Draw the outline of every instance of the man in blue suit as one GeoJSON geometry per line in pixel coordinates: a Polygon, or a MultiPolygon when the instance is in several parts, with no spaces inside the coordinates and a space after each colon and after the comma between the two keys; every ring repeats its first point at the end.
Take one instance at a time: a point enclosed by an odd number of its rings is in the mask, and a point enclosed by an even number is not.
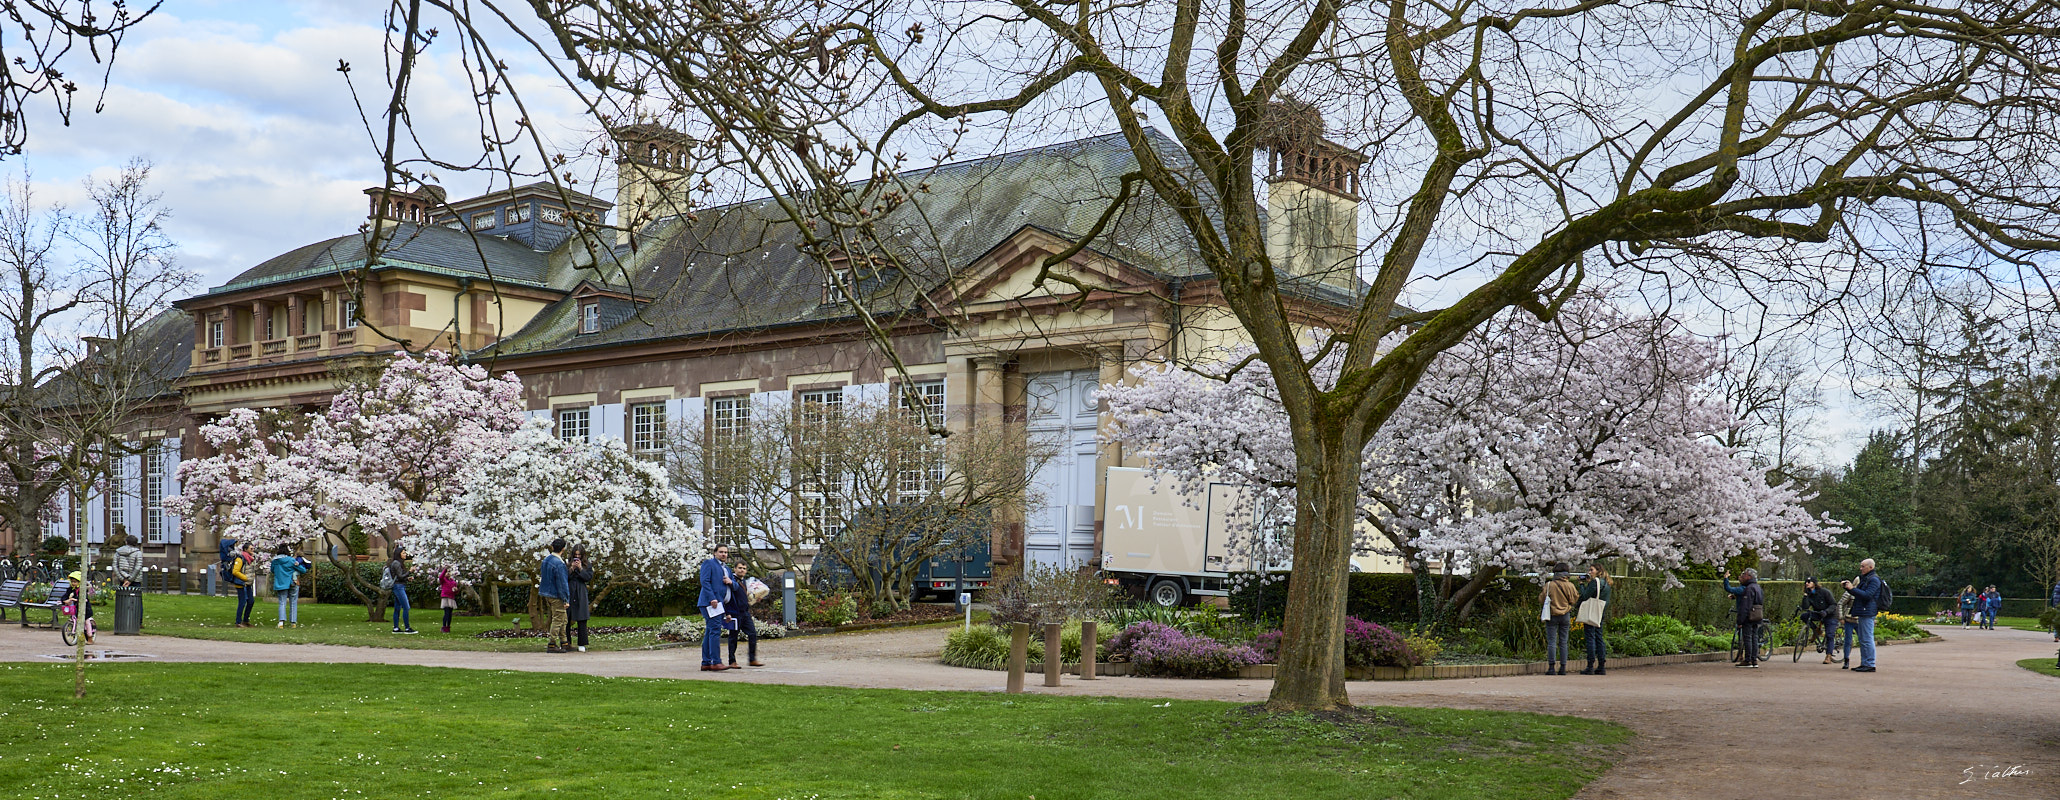
{"type": "Polygon", "coordinates": [[[726,545],[718,545],[711,558],[704,560],[699,567],[699,606],[704,616],[704,632],[702,644],[702,671],[723,671],[729,668],[721,660],[721,637],[723,629],[722,604],[729,596],[728,585],[733,583],[727,563],[728,549],[726,545]]]}

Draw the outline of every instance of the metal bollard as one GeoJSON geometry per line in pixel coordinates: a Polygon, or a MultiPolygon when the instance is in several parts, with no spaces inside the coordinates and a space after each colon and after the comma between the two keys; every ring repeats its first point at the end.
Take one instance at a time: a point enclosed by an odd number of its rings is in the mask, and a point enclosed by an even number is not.
{"type": "Polygon", "coordinates": [[[1062,623],[1046,623],[1044,627],[1045,652],[1044,667],[1044,687],[1057,687],[1061,685],[1062,656],[1062,623]]]}
{"type": "Polygon", "coordinates": [[[782,586],[782,615],[785,626],[789,628],[795,627],[797,619],[796,598],[796,573],[790,570],[783,573],[782,586]]]}
{"type": "Polygon", "coordinates": [[[1081,659],[1080,680],[1095,680],[1096,664],[1097,632],[1097,623],[1091,619],[1082,623],[1081,659]]]}
{"type": "Polygon", "coordinates": [[[219,596],[219,587],[217,583],[217,570],[210,567],[203,567],[201,571],[203,594],[210,596],[219,596]]]}
{"type": "Polygon", "coordinates": [[[1008,669],[1007,686],[1007,693],[1022,693],[1024,689],[1024,679],[1027,663],[1027,648],[1029,629],[1028,623],[1019,622],[1011,624],[1011,646],[1008,669]]]}
{"type": "Polygon", "coordinates": [[[187,568],[181,567],[179,570],[178,587],[177,592],[182,595],[186,593],[186,577],[188,573],[187,568]]]}

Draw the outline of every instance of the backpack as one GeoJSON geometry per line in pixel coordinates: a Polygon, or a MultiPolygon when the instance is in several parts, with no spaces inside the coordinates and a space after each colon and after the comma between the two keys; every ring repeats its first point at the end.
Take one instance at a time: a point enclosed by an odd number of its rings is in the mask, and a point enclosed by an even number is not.
{"type": "Polygon", "coordinates": [[[219,561],[225,570],[229,568],[231,563],[237,554],[237,539],[225,537],[219,540],[218,547],[219,561]]]}
{"type": "Polygon", "coordinates": [[[392,568],[390,566],[383,570],[381,576],[379,583],[380,590],[392,592],[396,584],[392,568]]]}
{"type": "Polygon", "coordinates": [[[1880,579],[1876,598],[1877,612],[1887,612],[1891,609],[1894,596],[1888,582],[1884,579],[1880,579]]]}

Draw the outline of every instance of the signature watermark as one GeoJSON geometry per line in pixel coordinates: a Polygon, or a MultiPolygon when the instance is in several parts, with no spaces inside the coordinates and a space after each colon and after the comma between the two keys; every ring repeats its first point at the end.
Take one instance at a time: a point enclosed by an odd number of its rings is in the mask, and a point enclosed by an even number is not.
{"type": "Polygon", "coordinates": [[[2032,774],[2031,770],[2021,765],[1976,765],[1966,768],[1963,772],[1964,779],[1959,783],[1962,785],[1978,781],[2016,777],[2024,777],[2032,774]]]}

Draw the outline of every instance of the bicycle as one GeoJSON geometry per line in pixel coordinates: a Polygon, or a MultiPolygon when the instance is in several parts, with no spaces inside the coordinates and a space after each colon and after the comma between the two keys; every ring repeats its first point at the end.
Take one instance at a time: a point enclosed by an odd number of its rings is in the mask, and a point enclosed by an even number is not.
{"type": "Polygon", "coordinates": [[[1792,662],[1799,663],[1804,652],[1811,650],[1818,652],[1824,652],[1824,642],[1829,635],[1829,631],[1821,620],[1811,619],[1806,622],[1801,636],[1793,643],[1792,662]]]}
{"type": "MultiPolygon", "coordinates": [[[[1758,656],[1755,661],[1771,661],[1775,649],[1772,640],[1773,627],[1771,621],[1762,619],[1757,625],[1758,634],[1757,643],[1758,656]]],[[[1743,663],[1745,654],[1741,637],[1742,629],[1735,626],[1730,645],[1731,663],[1743,663]]]]}
{"type": "Polygon", "coordinates": [[[62,609],[65,619],[59,627],[62,641],[67,646],[75,646],[78,642],[79,636],[83,634],[90,643],[96,632],[92,617],[81,615],[78,608],[78,600],[72,598],[63,604],[62,609]]]}

